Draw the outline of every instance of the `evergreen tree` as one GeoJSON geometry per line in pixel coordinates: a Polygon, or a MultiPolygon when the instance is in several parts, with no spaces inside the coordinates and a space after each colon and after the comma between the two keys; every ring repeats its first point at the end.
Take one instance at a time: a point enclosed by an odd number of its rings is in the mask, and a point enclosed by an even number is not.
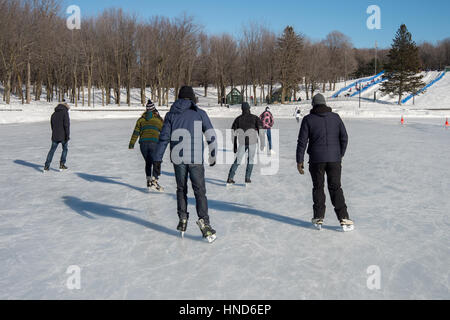
{"type": "Polygon", "coordinates": [[[290,91],[299,83],[299,62],[303,44],[303,37],[296,33],[293,27],[289,26],[285,28],[285,29],[281,37],[277,41],[277,45],[276,50],[277,54],[279,77],[282,87],[282,103],[285,103],[285,100],[290,91]]]}
{"type": "Polygon", "coordinates": [[[393,41],[392,47],[388,55],[388,62],[385,68],[386,73],[384,77],[388,79],[383,83],[381,91],[385,93],[397,95],[399,96],[399,104],[401,104],[402,98],[405,93],[415,94],[426,85],[422,81],[423,76],[417,75],[421,70],[421,64],[419,54],[419,50],[416,44],[412,39],[412,36],[405,25],[401,25],[393,41]]]}

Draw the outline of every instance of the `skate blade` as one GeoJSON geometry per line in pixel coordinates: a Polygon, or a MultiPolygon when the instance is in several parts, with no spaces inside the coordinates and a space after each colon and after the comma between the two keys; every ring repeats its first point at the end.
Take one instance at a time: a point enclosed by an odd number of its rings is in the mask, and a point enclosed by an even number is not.
{"type": "Polygon", "coordinates": [[[158,189],[151,187],[149,189],[150,192],[163,193],[164,193],[165,190],[161,188],[162,189],[158,189]]]}
{"type": "Polygon", "coordinates": [[[214,235],[206,237],[206,240],[210,243],[212,243],[217,239],[217,235],[214,235]]]}
{"type": "Polygon", "coordinates": [[[323,226],[319,224],[314,224],[314,227],[319,231],[321,231],[323,226]]]}
{"type": "Polygon", "coordinates": [[[342,226],[343,233],[344,232],[351,232],[355,230],[355,229],[354,225],[346,225],[342,226]]]}
{"type": "Polygon", "coordinates": [[[227,183],[226,188],[231,188],[235,185],[233,184],[228,184],[227,183]]]}

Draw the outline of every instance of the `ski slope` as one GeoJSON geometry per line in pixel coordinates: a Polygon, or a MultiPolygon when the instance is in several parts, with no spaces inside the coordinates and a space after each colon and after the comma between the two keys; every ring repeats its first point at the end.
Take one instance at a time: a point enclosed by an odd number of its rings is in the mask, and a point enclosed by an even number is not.
{"type": "Polygon", "coordinates": [[[446,73],[440,81],[436,82],[434,85],[427,89],[425,93],[415,97],[415,104],[413,104],[413,99],[404,104],[409,108],[414,109],[446,109],[450,110],[450,74],[446,73]]]}
{"type": "MultiPolygon", "coordinates": [[[[228,191],[224,187],[229,165],[219,165],[206,171],[211,220],[220,238],[212,245],[203,242],[195,222],[195,209],[191,189],[190,194],[191,221],[185,240],[179,239],[175,230],[177,223],[173,168],[167,162],[163,164],[162,185],[166,187],[166,194],[148,194],[145,188],[144,163],[138,150],[130,151],[127,147],[136,119],[98,121],[72,121],[72,135],[68,159],[69,172],[59,173],[54,170],[45,175],[40,172],[50,144],[50,129],[48,123],[0,125],[1,146],[0,155],[0,299],[334,299],[449,299],[450,231],[449,227],[450,185],[448,170],[450,166],[449,131],[443,128],[440,120],[408,119],[406,126],[400,127],[397,120],[345,120],[351,141],[343,165],[343,185],[351,216],[356,222],[356,232],[345,234],[341,232],[328,199],[326,226],[321,232],[312,229],[309,222],[312,217],[311,180],[308,173],[302,177],[296,172],[295,151],[299,126],[295,120],[276,119],[276,128],[280,129],[279,172],[272,176],[261,176],[261,166],[256,166],[251,189],[242,188],[244,169],[240,167],[236,179],[239,186],[228,191]],[[81,290],[67,289],[68,266],[81,267],[81,290]],[[381,272],[381,289],[368,290],[368,267],[377,265],[381,272]]],[[[230,128],[233,119],[216,119],[212,120],[217,129],[230,128]]],[[[55,155],[53,169],[57,164],[60,148],[55,155]]]]}
{"type": "MultiPolygon", "coordinates": [[[[434,80],[441,75],[441,72],[437,71],[430,71],[428,72],[422,72],[421,75],[423,76],[422,81],[426,84],[428,84],[434,80]]],[[[383,95],[380,92],[378,99],[378,100],[391,103],[398,103],[398,96],[390,95],[389,94],[383,95]]],[[[424,94],[424,95],[428,95],[428,91],[424,94]]],[[[411,104],[412,106],[412,102],[411,100],[411,104]]],[[[403,97],[406,98],[406,96],[403,97]]],[[[404,104],[407,105],[409,104],[404,104]]]]}

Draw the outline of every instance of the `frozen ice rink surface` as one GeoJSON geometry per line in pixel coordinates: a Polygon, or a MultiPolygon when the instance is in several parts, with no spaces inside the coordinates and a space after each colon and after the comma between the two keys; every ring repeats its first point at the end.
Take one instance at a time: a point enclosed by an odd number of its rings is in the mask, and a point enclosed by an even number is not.
{"type": "MultiPolygon", "coordinates": [[[[356,223],[356,232],[341,233],[332,207],[328,200],[326,227],[320,233],[311,227],[312,210],[311,181],[308,171],[303,177],[296,172],[295,153],[299,126],[295,120],[278,120],[275,127],[280,130],[279,173],[273,176],[261,176],[259,166],[255,167],[251,189],[238,186],[228,191],[225,187],[229,164],[207,169],[207,185],[212,225],[218,231],[218,240],[212,245],[203,242],[196,224],[195,203],[190,189],[190,224],[185,240],[178,238],[174,177],[172,165],[165,161],[160,184],[166,187],[166,194],[149,194],[145,188],[144,163],[138,148],[129,152],[128,145],[135,120],[73,121],[68,160],[69,172],[61,173],[54,170],[44,176],[41,172],[50,144],[49,123],[6,125],[0,127],[0,299],[336,299],[449,299],[450,241],[449,215],[450,201],[450,130],[446,130],[440,120],[412,120],[402,127],[397,120],[344,120],[351,140],[343,165],[343,185],[351,217],[356,223]],[[68,290],[68,267],[74,265],[80,268],[80,290],[68,290]],[[367,272],[370,266],[379,266],[380,289],[370,290],[366,284],[375,278],[367,272]]],[[[232,119],[213,119],[216,129],[231,128],[232,119]]],[[[243,184],[245,170],[241,167],[236,178],[238,184],[243,184]]],[[[61,149],[57,149],[52,168],[57,168],[61,149]]]]}

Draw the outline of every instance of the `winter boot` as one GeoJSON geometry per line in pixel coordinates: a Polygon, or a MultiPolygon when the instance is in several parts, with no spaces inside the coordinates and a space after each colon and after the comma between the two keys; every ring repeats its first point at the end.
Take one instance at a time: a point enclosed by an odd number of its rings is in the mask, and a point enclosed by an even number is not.
{"type": "Polygon", "coordinates": [[[60,163],[60,169],[59,167],[60,172],[62,172],[68,170],[68,167],[64,166],[66,165],[62,163],[60,163]]]}
{"type": "Polygon", "coordinates": [[[49,166],[45,166],[43,170],[43,173],[46,173],[50,171],[50,167],[49,166]]]}
{"type": "Polygon", "coordinates": [[[205,239],[210,243],[214,242],[215,241],[217,237],[216,235],[216,231],[208,224],[202,219],[200,219],[197,223],[202,233],[204,239],[205,239]]]}

